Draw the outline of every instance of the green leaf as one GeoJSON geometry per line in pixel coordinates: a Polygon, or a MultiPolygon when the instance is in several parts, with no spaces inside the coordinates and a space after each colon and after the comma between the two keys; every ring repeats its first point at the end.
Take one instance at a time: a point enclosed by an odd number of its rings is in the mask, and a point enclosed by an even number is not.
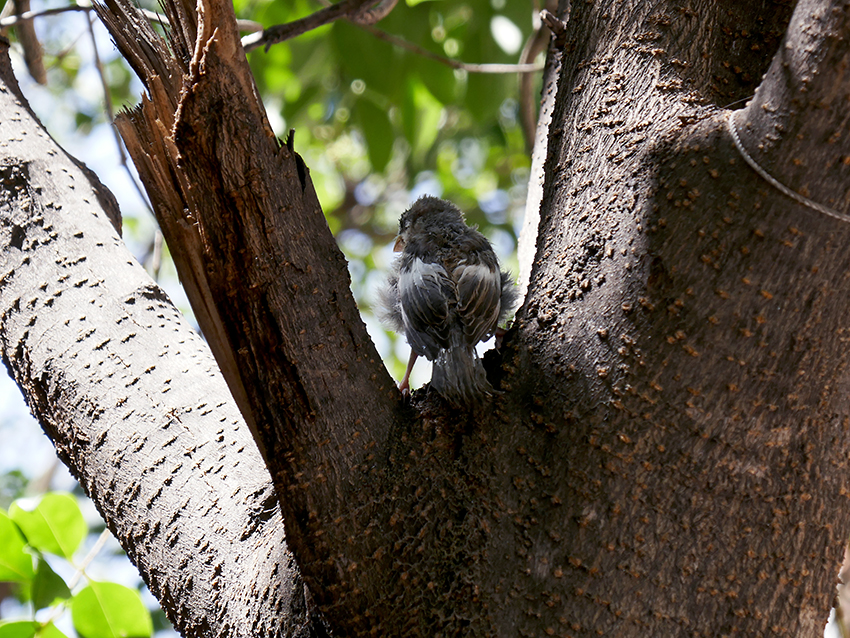
{"type": "Polygon", "coordinates": [[[44,625],[36,621],[28,621],[18,621],[8,622],[0,621],[0,638],[67,638],[61,631],[57,629],[53,623],[48,623],[44,625]]]}
{"type": "Polygon", "coordinates": [[[68,638],[63,632],[56,628],[52,622],[42,626],[36,633],[36,638],[68,638]]]}
{"type": "Polygon", "coordinates": [[[39,622],[33,621],[20,621],[6,622],[0,621],[0,638],[30,638],[35,636],[40,626],[39,622]]]}
{"type": "Polygon", "coordinates": [[[137,638],[150,636],[152,632],[152,622],[150,614],[136,591],[115,583],[101,582],[93,582],[73,597],[71,605],[72,619],[76,630],[82,638],[137,638]]]}
{"type": "Polygon", "coordinates": [[[404,102],[401,110],[405,134],[414,154],[420,159],[431,149],[439,132],[439,124],[443,108],[441,103],[432,96],[422,83],[412,78],[408,83],[404,102]]]}
{"type": "Polygon", "coordinates": [[[35,574],[33,568],[33,560],[31,555],[24,551],[25,541],[15,524],[4,511],[0,510],[0,581],[11,581],[22,582],[31,580],[35,574]]]}
{"type": "Polygon", "coordinates": [[[87,527],[75,498],[68,493],[49,493],[38,499],[20,499],[14,502],[10,508],[10,517],[22,530],[29,544],[39,550],[70,558],[76,550],[87,533],[87,527]]]}
{"type": "Polygon", "coordinates": [[[338,63],[349,76],[348,80],[362,79],[368,88],[391,98],[403,87],[404,82],[400,72],[399,58],[391,44],[378,39],[345,21],[339,20],[334,23],[331,35],[338,63]]]}
{"type": "Polygon", "coordinates": [[[69,599],[71,597],[71,593],[65,582],[50,566],[43,558],[38,561],[35,577],[32,584],[32,600],[36,610],[48,607],[53,605],[57,602],[69,599]]]}
{"type": "Polygon", "coordinates": [[[424,60],[419,65],[419,77],[434,97],[444,104],[449,104],[456,101],[458,90],[458,81],[452,68],[431,60],[424,60]]]}
{"type": "Polygon", "coordinates": [[[470,73],[468,77],[466,99],[465,104],[476,120],[482,123],[494,120],[501,105],[502,96],[506,95],[505,78],[498,75],[490,74],[470,73]]]}
{"type": "Polygon", "coordinates": [[[361,99],[357,101],[356,110],[359,122],[367,144],[370,162],[375,172],[382,172],[389,161],[392,151],[394,136],[392,125],[386,111],[379,108],[370,99],[361,99]]]}

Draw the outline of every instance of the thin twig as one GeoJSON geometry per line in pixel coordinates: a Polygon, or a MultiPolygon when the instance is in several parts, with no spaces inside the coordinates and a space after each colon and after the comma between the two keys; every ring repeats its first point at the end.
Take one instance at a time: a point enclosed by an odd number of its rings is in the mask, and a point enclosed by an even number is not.
{"type": "MultiPolygon", "coordinates": [[[[508,73],[533,73],[544,69],[542,64],[480,64],[468,63],[444,57],[403,39],[371,26],[353,21],[358,26],[366,30],[375,36],[394,45],[455,69],[473,73],[503,74],[508,73]]],[[[312,26],[306,26],[305,22],[326,10],[322,10],[300,21],[274,26],[264,30],[259,22],[248,20],[237,20],[238,31],[250,34],[242,38],[243,49],[247,52],[263,46],[270,46],[275,43],[290,38],[338,19],[347,15],[338,15],[312,26]],[[293,27],[285,32],[280,40],[269,36],[283,27],[293,27]]],[[[93,7],[82,5],[75,5],[64,7],[29,12],[0,20],[0,27],[10,26],[25,21],[71,11],[91,11],[93,7]]],[[[149,10],[142,10],[145,16],[153,22],[169,25],[165,16],[149,10]]],[[[345,2],[326,7],[331,10],[345,2]]]]}
{"type": "Polygon", "coordinates": [[[398,47],[455,69],[473,73],[503,74],[508,73],[534,73],[544,69],[542,64],[481,64],[467,63],[442,56],[402,38],[379,29],[369,24],[358,21],[357,16],[363,11],[348,15],[338,9],[344,2],[331,4],[300,21],[270,27],[261,33],[254,33],[242,38],[243,49],[247,52],[263,46],[267,49],[273,44],[291,38],[340,18],[349,18],[352,23],[376,37],[398,47]],[[321,15],[328,16],[333,10],[334,18],[321,22],[317,22],[308,28],[305,21],[321,15]]]}
{"type": "MultiPolygon", "coordinates": [[[[537,106],[539,102],[539,91],[534,90],[536,78],[532,74],[523,73],[518,77],[520,123],[527,151],[530,155],[533,147],[537,129],[537,106]]],[[[544,28],[537,12],[533,23],[534,29],[522,49],[519,60],[521,64],[531,63],[547,47],[549,40],[549,30],[544,28]]]]}
{"type": "Polygon", "coordinates": [[[252,34],[242,39],[243,48],[247,52],[262,46],[267,49],[272,45],[292,38],[342,18],[351,18],[360,13],[364,6],[370,6],[375,4],[375,0],[342,0],[342,1],[319,10],[304,18],[287,23],[273,26],[265,29],[260,33],[252,34]]]}
{"type": "Polygon", "coordinates": [[[38,11],[28,11],[19,15],[15,15],[0,19],[0,27],[12,26],[24,22],[40,17],[58,14],[70,11],[90,11],[91,7],[75,5],[55,8],[38,11]]]}
{"type": "MultiPolygon", "coordinates": [[[[69,590],[72,590],[78,584],[80,580],[85,574],[85,570],[94,559],[100,552],[111,535],[110,529],[105,528],[89,552],[85,557],[80,564],[76,566],[76,570],[74,574],[67,584],[69,590]]],[[[57,605],[47,620],[45,624],[54,622],[65,612],[64,605],[57,605]]],[[[66,604],[71,601],[67,601],[66,604]]]]}
{"type": "MultiPolygon", "coordinates": [[[[43,59],[44,55],[43,48],[31,22],[22,22],[15,27],[17,39],[23,53],[23,57],[28,71],[33,79],[40,85],[47,85],[47,77],[43,59]]],[[[7,6],[13,6],[16,16],[30,11],[30,0],[7,0],[7,6]]]]}
{"type": "Polygon", "coordinates": [[[123,143],[117,129],[114,125],[115,116],[109,86],[105,76],[104,68],[98,50],[93,24],[93,19],[90,14],[86,20],[91,40],[95,65],[101,80],[104,97],[104,103],[118,151],[121,164],[148,210],[152,212],[152,208],[149,202],[146,194],[136,180],[129,166],[126,154],[124,150],[123,143]]]}
{"type": "MultiPolygon", "coordinates": [[[[355,22],[355,25],[369,32],[376,37],[404,49],[423,56],[455,69],[473,73],[531,73],[540,71],[545,67],[542,65],[520,63],[516,65],[510,64],[480,64],[466,63],[441,56],[419,46],[409,42],[404,39],[363,23],[355,22]]],[[[330,6],[328,0],[315,0],[324,6],[330,6]]]]}
{"type": "Polygon", "coordinates": [[[374,7],[359,11],[358,13],[351,17],[351,20],[357,24],[366,24],[371,25],[378,22],[388,15],[393,10],[396,5],[398,0],[380,0],[374,7]]]}
{"type": "MultiPolygon", "coordinates": [[[[73,5],[36,11],[29,11],[18,15],[14,15],[0,19],[0,28],[11,26],[38,18],[50,16],[66,12],[77,11],[91,12],[93,8],[91,5],[73,5]]],[[[254,33],[263,30],[263,25],[253,20],[237,19],[237,27],[241,33],[254,33]]],[[[168,26],[168,21],[165,16],[156,12],[145,9],[139,9],[147,19],[153,22],[168,26]]]]}
{"type": "Polygon", "coordinates": [[[394,45],[435,61],[455,69],[473,73],[495,74],[518,73],[532,73],[542,71],[543,64],[495,64],[487,63],[481,64],[467,63],[442,56],[420,46],[407,41],[399,37],[376,28],[370,25],[358,24],[358,26],[375,36],[394,45]]]}
{"type": "MultiPolygon", "coordinates": [[[[97,47],[93,27],[93,18],[89,15],[88,25],[93,47],[95,63],[99,73],[104,93],[104,102],[110,122],[114,122],[114,107],[112,102],[108,84],[106,80],[104,71],[97,47]]],[[[152,208],[145,191],[141,187],[130,168],[127,156],[124,150],[123,142],[117,129],[113,124],[112,129],[122,166],[149,212],[153,217],[152,208]]],[[[160,229],[156,227],[153,243],[154,249],[153,253],[152,274],[154,280],[158,282],[161,265],[163,236],[160,229]]],[[[146,16],[153,21],[164,21],[164,16],[148,11],[146,13],[153,14],[154,18],[146,16]]]]}
{"type": "Polygon", "coordinates": [[[77,567],[77,571],[68,583],[68,588],[72,589],[78,584],[80,580],[85,574],[85,570],[94,559],[99,554],[103,547],[110,537],[111,533],[109,529],[105,528],[92,548],[83,560],[77,567]]]}

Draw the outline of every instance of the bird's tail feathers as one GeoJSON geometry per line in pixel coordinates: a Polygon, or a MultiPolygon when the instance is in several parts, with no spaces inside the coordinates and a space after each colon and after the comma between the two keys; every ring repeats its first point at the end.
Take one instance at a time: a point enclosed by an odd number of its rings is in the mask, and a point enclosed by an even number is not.
{"type": "Polygon", "coordinates": [[[486,374],[481,361],[473,347],[465,346],[456,346],[441,351],[433,364],[431,387],[452,403],[469,406],[479,403],[485,396],[490,395],[495,391],[487,379],[486,374]]]}

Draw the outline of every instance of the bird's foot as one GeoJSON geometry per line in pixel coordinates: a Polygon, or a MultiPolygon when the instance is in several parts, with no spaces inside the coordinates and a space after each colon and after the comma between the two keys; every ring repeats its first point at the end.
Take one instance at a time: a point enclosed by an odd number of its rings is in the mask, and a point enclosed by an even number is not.
{"type": "Polygon", "coordinates": [[[501,350],[503,339],[507,331],[506,329],[497,327],[494,332],[494,346],[497,351],[501,350]]]}

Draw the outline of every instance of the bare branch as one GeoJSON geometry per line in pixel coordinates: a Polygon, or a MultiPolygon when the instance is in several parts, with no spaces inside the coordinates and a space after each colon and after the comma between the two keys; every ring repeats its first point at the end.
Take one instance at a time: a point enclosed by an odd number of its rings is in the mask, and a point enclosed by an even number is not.
{"type": "Polygon", "coordinates": [[[353,18],[361,13],[362,7],[374,4],[375,0],[342,0],[342,1],[322,9],[304,18],[285,24],[272,26],[259,33],[243,38],[242,43],[246,53],[263,45],[266,49],[272,45],[292,38],[314,29],[342,18],[353,18]]]}
{"type": "MultiPolygon", "coordinates": [[[[539,100],[534,90],[534,76],[523,73],[519,79],[519,108],[521,127],[525,139],[527,152],[532,153],[536,133],[537,121],[537,107],[539,100]]],[[[549,31],[543,28],[543,22],[538,12],[534,19],[534,30],[527,40],[520,54],[520,64],[530,64],[545,49],[549,42],[549,31]]],[[[550,4],[555,4],[550,0],[550,4]]]]}
{"type": "MultiPolygon", "coordinates": [[[[6,27],[19,24],[39,18],[51,16],[67,12],[91,12],[93,8],[91,5],[71,5],[67,6],[35,11],[29,11],[16,15],[11,15],[0,19],[0,27],[6,27]]],[[[256,21],[244,19],[237,19],[236,21],[239,32],[252,33],[263,30],[263,26],[256,21]]],[[[138,9],[148,20],[164,25],[169,25],[168,19],[162,14],[146,9],[138,9]]]]}
{"type": "Polygon", "coordinates": [[[535,73],[543,70],[543,65],[526,63],[520,64],[492,64],[486,63],[480,64],[468,63],[441,56],[429,50],[367,24],[356,24],[360,27],[375,36],[394,45],[455,69],[461,70],[471,73],[498,74],[521,73],[535,73]]]}
{"type": "Polygon", "coordinates": [[[36,18],[41,17],[59,14],[71,11],[90,11],[92,7],[73,5],[62,7],[54,8],[38,11],[27,11],[20,14],[4,17],[0,21],[0,27],[6,27],[15,25],[32,20],[36,18]]]}
{"type": "Polygon", "coordinates": [[[382,0],[373,7],[362,10],[355,15],[351,17],[352,22],[363,25],[371,25],[376,23],[387,16],[397,4],[397,0],[382,0]]]}
{"type": "Polygon", "coordinates": [[[268,123],[234,25],[233,6],[226,0],[203,0],[198,21],[171,1],[163,8],[172,24],[170,46],[143,24],[128,1],[108,0],[108,7],[96,7],[123,53],[139,71],[149,93],[138,108],[118,119],[118,125],[151,199],[197,318],[270,469],[287,528],[287,543],[292,547],[319,606],[343,627],[364,622],[354,612],[385,598],[386,578],[366,579],[350,568],[387,553],[394,502],[375,500],[375,461],[386,457],[401,398],[366,332],[352,295],[346,262],[329,230],[306,166],[289,145],[281,146],[268,123]],[[334,592],[347,590],[352,577],[360,583],[358,591],[341,602],[334,592]]]}
{"type": "MultiPolygon", "coordinates": [[[[46,72],[43,61],[43,50],[33,27],[30,22],[22,22],[18,24],[16,32],[18,40],[23,50],[24,60],[31,77],[39,84],[45,85],[47,81],[46,72]]],[[[9,0],[0,17],[4,17],[13,11],[16,16],[29,12],[30,0],[9,0]]]]}
{"type": "Polygon", "coordinates": [[[16,227],[25,239],[19,249],[8,249],[9,231],[4,233],[0,264],[3,273],[0,354],[27,398],[28,405],[54,443],[61,459],[71,468],[154,593],[164,601],[181,601],[162,605],[183,636],[292,636],[304,622],[303,588],[285,543],[280,513],[271,494],[270,478],[204,342],[132,257],[110,224],[113,216],[101,203],[100,186],[52,141],[36,121],[13,78],[7,47],[0,42],[0,157],[3,186],[0,192],[2,228],[16,227]],[[243,556],[233,553],[236,545],[257,560],[247,571],[243,556]],[[167,449],[181,450],[163,463],[167,449]],[[33,303],[24,307],[16,300],[24,296],[33,303]]]}
{"type": "Polygon", "coordinates": [[[123,143],[117,130],[114,125],[115,115],[111,95],[98,48],[93,26],[92,16],[88,14],[86,22],[92,45],[94,61],[100,79],[104,97],[104,104],[112,132],[114,137],[121,164],[140,197],[150,213],[152,214],[152,210],[146,194],[142,189],[128,165],[128,159],[124,150],[123,143]]]}
{"type": "Polygon", "coordinates": [[[395,5],[395,0],[381,3],[374,8],[366,11],[354,12],[350,15],[340,15],[306,28],[305,20],[318,20],[317,16],[323,15],[326,17],[344,2],[329,6],[300,21],[271,27],[260,33],[253,33],[242,38],[243,47],[247,53],[262,46],[267,48],[274,44],[291,38],[336,19],[345,18],[374,36],[398,47],[435,61],[448,67],[472,73],[497,74],[522,73],[536,73],[543,69],[543,64],[481,64],[467,63],[442,56],[397,36],[377,28],[371,25],[386,16],[395,5]],[[369,15],[368,21],[361,18],[365,15],[369,15]]]}

